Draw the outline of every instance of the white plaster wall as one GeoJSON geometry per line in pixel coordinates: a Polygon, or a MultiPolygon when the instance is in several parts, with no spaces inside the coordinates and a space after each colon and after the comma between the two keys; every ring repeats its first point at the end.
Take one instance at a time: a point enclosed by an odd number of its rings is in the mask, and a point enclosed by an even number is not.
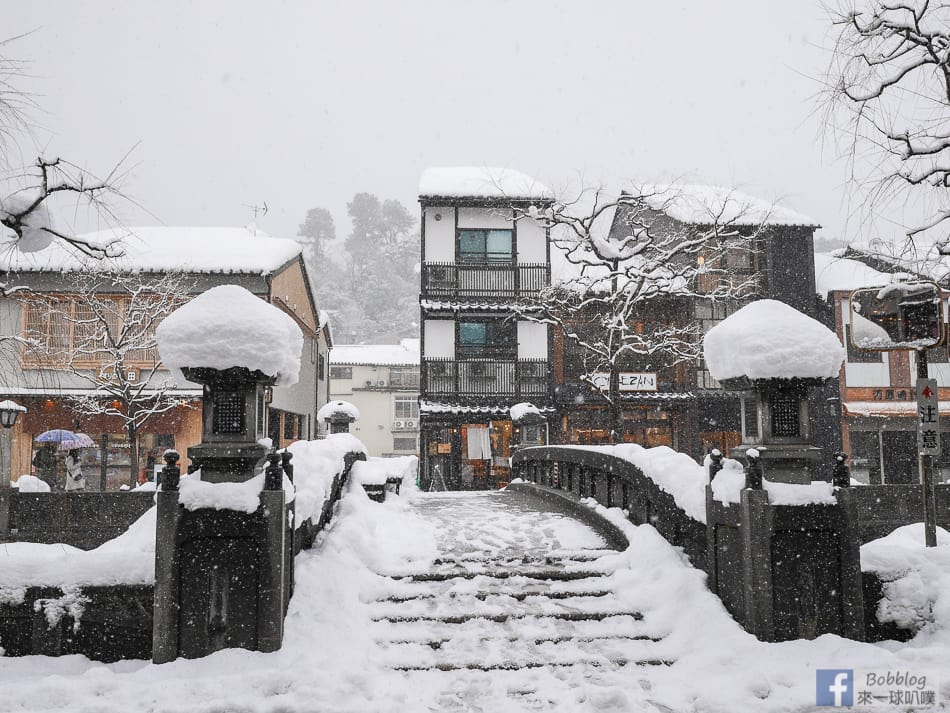
{"type": "Polygon", "coordinates": [[[454,207],[428,207],[424,209],[425,231],[425,262],[455,262],[455,220],[454,207]],[[436,215],[441,215],[441,220],[436,220],[436,215]]]}
{"type": "Polygon", "coordinates": [[[494,208],[459,208],[458,228],[500,229],[512,229],[513,225],[512,219],[513,213],[510,209],[494,208]]]}
{"type": "Polygon", "coordinates": [[[444,358],[451,359],[455,358],[454,348],[455,336],[455,322],[451,320],[445,320],[427,319],[425,323],[424,342],[422,348],[422,356],[428,358],[444,358]]]}
{"type": "Polygon", "coordinates": [[[529,263],[542,264],[547,261],[546,236],[544,228],[531,218],[521,218],[517,223],[517,258],[519,263],[529,263]]]}
{"type": "MultiPolygon", "coordinates": [[[[882,352],[882,363],[845,363],[845,379],[848,387],[890,387],[889,358],[888,352],[882,352]]],[[[840,310],[843,325],[850,325],[850,309],[849,300],[845,298],[840,301],[840,310]]]]}
{"type": "Polygon", "coordinates": [[[518,342],[518,359],[548,359],[548,342],[547,325],[529,321],[519,321],[517,326],[518,342]]]}

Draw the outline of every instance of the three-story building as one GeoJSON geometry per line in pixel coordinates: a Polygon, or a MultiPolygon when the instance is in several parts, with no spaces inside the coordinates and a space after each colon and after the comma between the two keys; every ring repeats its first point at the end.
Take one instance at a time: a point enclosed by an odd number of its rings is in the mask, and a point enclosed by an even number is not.
{"type": "Polygon", "coordinates": [[[529,304],[550,281],[550,246],[548,229],[532,216],[552,203],[552,192],[530,177],[508,168],[429,168],[421,177],[419,197],[422,212],[420,441],[422,486],[429,489],[492,488],[509,480],[508,460],[513,429],[508,410],[517,403],[529,402],[551,414],[550,333],[546,324],[521,317],[523,305],[529,304]]]}

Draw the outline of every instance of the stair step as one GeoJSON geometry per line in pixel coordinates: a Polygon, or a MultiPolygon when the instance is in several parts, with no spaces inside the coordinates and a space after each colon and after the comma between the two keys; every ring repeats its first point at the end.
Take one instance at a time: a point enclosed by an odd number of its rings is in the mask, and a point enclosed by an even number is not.
{"type": "Polygon", "coordinates": [[[502,563],[517,564],[523,564],[543,562],[588,562],[595,561],[606,555],[617,554],[618,550],[576,550],[572,551],[553,551],[549,553],[529,553],[521,556],[513,555],[509,557],[501,556],[497,554],[487,555],[478,554],[436,558],[432,561],[432,565],[456,565],[502,563]]]}
{"type": "Polygon", "coordinates": [[[460,622],[432,621],[415,621],[395,622],[382,619],[373,625],[373,632],[377,639],[395,641],[420,642],[435,640],[463,638],[476,639],[496,639],[551,640],[564,637],[593,639],[612,636],[638,637],[643,636],[655,638],[664,634],[649,627],[639,615],[619,614],[608,617],[573,621],[546,617],[529,617],[496,621],[485,618],[473,618],[460,622]]]}
{"type": "Polygon", "coordinates": [[[642,614],[636,613],[627,613],[620,611],[592,611],[588,612],[565,611],[540,614],[530,613],[470,613],[454,615],[424,615],[373,617],[372,621],[377,622],[384,621],[397,623],[408,622],[435,622],[451,624],[459,624],[478,619],[488,620],[498,623],[514,620],[529,619],[549,619],[565,621],[598,621],[617,616],[629,616],[635,619],[642,619],[642,614]]]}
{"type": "Polygon", "coordinates": [[[485,594],[520,596],[524,593],[541,595],[550,594],[557,598],[564,595],[591,593],[608,590],[613,583],[609,577],[598,576],[584,579],[566,580],[523,580],[516,578],[460,578],[438,581],[415,581],[408,579],[393,580],[388,578],[380,582],[382,586],[378,596],[380,600],[388,598],[427,598],[431,595],[448,599],[485,594]]]}
{"type": "Polygon", "coordinates": [[[517,601],[522,602],[531,597],[544,597],[548,599],[562,600],[574,597],[603,597],[613,594],[611,590],[603,589],[599,590],[563,591],[550,591],[546,592],[535,590],[529,591],[487,592],[483,591],[472,594],[457,594],[454,590],[444,594],[430,591],[415,594],[393,595],[376,601],[399,603],[421,600],[429,600],[447,597],[453,601],[462,602],[466,596],[484,601],[490,597],[508,597],[517,601]]]}
{"type": "Polygon", "coordinates": [[[580,579],[604,577],[605,573],[587,570],[504,570],[487,569],[479,571],[468,570],[458,571],[441,571],[392,574],[385,575],[392,579],[398,581],[406,580],[420,582],[438,582],[456,579],[473,579],[480,576],[497,579],[505,579],[520,578],[543,581],[571,581],[580,579]]]}
{"type": "Polygon", "coordinates": [[[672,662],[660,659],[622,660],[603,661],[597,659],[559,662],[501,662],[497,664],[474,663],[462,664],[456,664],[440,663],[429,666],[421,665],[406,665],[392,666],[393,670],[408,672],[419,672],[434,671],[445,672],[465,670],[486,672],[503,670],[512,671],[527,669],[554,668],[564,668],[574,666],[581,666],[591,668],[637,666],[670,666],[672,662]]]}
{"type": "Polygon", "coordinates": [[[543,596],[527,597],[521,601],[502,595],[491,595],[482,600],[470,595],[448,600],[441,598],[400,602],[375,602],[369,605],[373,619],[408,620],[424,617],[430,620],[443,618],[455,615],[495,617],[554,616],[575,616],[583,618],[589,615],[612,615],[628,613],[630,606],[612,596],[583,597],[576,595],[563,599],[556,599],[543,596]]]}
{"type": "MultiPolygon", "coordinates": [[[[583,643],[588,643],[613,640],[624,641],[649,641],[655,643],[663,640],[661,638],[644,635],[629,635],[579,636],[560,635],[534,639],[533,644],[538,645],[547,643],[560,644],[568,642],[583,643]]],[[[377,644],[384,648],[394,645],[415,644],[428,647],[434,650],[440,649],[454,639],[449,637],[434,639],[428,638],[425,632],[416,640],[405,639],[399,640],[377,640],[377,644]]],[[[507,636],[497,640],[511,643],[522,642],[526,640],[523,636],[507,636]]]]}

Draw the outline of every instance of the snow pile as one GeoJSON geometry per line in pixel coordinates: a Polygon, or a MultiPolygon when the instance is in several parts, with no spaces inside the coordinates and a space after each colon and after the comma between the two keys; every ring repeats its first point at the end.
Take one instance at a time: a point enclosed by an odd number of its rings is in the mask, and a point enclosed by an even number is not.
{"type": "Polygon", "coordinates": [[[21,235],[17,236],[4,226],[0,226],[3,232],[1,243],[7,243],[0,252],[3,254],[20,252],[28,254],[44,250],[54,242],[55,236],[51,231],[53,227],[52,219],[45,200],[30,211],[30,208],[40,196],[37,190],[21,190],[5,197],[0,195],[0,212],[12,217],[31,211],[21,218],[21,235]],[[15,250],[10,248],[15,241],[15,250]]]}
{"type": "Polygon", "coordinates": [[[11,483],[12,487],[18,488],[20,492],[28,493],[45,492],[50,492],[50,486],[46,482],[35,476],[24,474],[11,483]]]}
{"type": "Polygon", "coordinates": [[[154,506],[132,524],[125,533],[92,550],[86,551],[63,544],[14,543],[0,544],[0,591],[36,586],[69,587],[122,584],[148,584],[154,582],[154,557],[156,513],[154,506]]]}
{"type": "Polygon", "coordinates": [[[542,417],[541,411],[533,404],[527,402],[524,402],[513,405],[510,409],[510,417],[513,422],[517,422],[522,420],[529,415],[536,417],[542,417]]]}
{"type": "Polygon", "coordinates": [[[891,622],[905,629],[920,630],[917,639],[929,640],[950,621],[950,532],[937,527],[937,547],[926,548],[923,523],[917,523],[898,528],[885,537],[861,545],[861,570],[876,573],[883,584],[883,596],[878,605],[877,617],[880,622],[891,622]]]}
{"type": "Polygon", "coordinates": [[[748,195],[736,190],[720,186],[689,184],[647,184],[626,195],[642,196],[645,203],[655,210],[661,211],[680,222],[701,225],[792,225],[810,227],[819,227],[817,222],[809,217],[790,209],[748,195]]]}
{"type": "MultiPolygon", "coordinates": [[[[182,476],[180,483],[179,503],[189,511],[201,509],[228,510],[249,513],[256,512],[260,503],[260,494],[263,490],[265,477],[263,467],[260,472],[248,480],[240,482],[226,482],[214,483],[201,480],[201,470],[182,476]]],[[[285,476],[283,484],[285,495],[285,502],[292,502],[294,498],[294,487],[285,476]]]]}
{"type": "Polygon", "coordinates": [[[362,485],[382,485],[390,478],[398,478],[401,484],[415,481],[418,465],[418,460],[416,456],[401,456],[403,457],[387,458],[372,457],[365,461],[358,461],[354,463],[351,472],[353,482],[362,485]]]}
{"type": "MultiPolygon", "coordinates": [[[[771,505],[786,505],[790,506],[820,504],[832,505],[837,503],[830,483],[823,481],[814,481],[809,484],[796,484],[773,482],[763,478],[763,488],[768,494],[771,505]]],[[[745,486],[745,473],[738,461],[731,460],[729,468],[725,467],[716,477],[712,484],[713,499],[726,504],[735,504],[741,502],[741,491],[745,486]]]]}
{"type": "Polygon", "coordinates": [[[365,446],[352,434],[345,433],[328,435],[325,439],[314,441],[297,441],[286,448],[293,456],[291,463],[294,467],[295,509],[295,527],[299,527],[308,518],[318,518],[325,502],[330,498],[334,477],[345,468],[345,456],[352,452],[366,454],[365,446]]]}
{"type": "Polygon", "coordinates": [[[317,411],[317,420],[326,422],[329,419],[339,414],[345,415],[355,421],[359,420],[361,415],[359,410],[356,406],[349,402],[340,400],[335,400],[325,404],[317,411]]]}
{"type": "Polygon", "coordinates": [[[703,341],[704,356],[711,375],[718,381],[742,377],[752,380],[778,378],[831,378],[837,375],[846,354],[837,336],[827,327],[782,302],[775,300],[758,300],[742,308],[709,330],[703,341]]]}
{"type": "Polygon", "coordinates": [[[610,446],[571,446],[575,448],[604,453],[624,460],[636,466],[662,490],[673,497],[678,507],[692,518],[700,522],[706,523],[705,486],[708,481],[708,470],[698,464],[689,456],[665,446],[645,448],[637,444],[621,444],[610,446]]]}
{"type": "Polygon", "coordinates": [[[492,167],[441,167],[424,169],[419,184],[419,195],[425,197],[536,199],[549,200],[553,199],[553,194],[548,188],[529,176],[513,169],[492,167]]]}
{"type": "Polygon", "coordinates": [[[162,227],[153,226],[106,230],[80,235],[78,239],[94,247],[120,246],[121,256],[104,260],[90,259],[71,246],[57,240],[31,252],[26,251],[21,240],[17,245],[18,250],[0,250],[0,269],[15,271],[68,272],[95,270],[114,272],[143,273],[187,272],[196,273],[251,274],[265,275],[273,273],[301,254],[301,245],[293,240],[269,237],[259,232],[255,235],[244,228],[214,227],[162,227]]]}
{"type": "Polygon", "coordinates": [[[234,285],[222,285],[206,291],[165,318],[156,330],[156,339],[163,361],[181,385],[187,384],[180,367],[207,367],[219,369],[242,367],[278,377],[278,385],[289,386],[297,383],[304,338],[299,327],[290,316],[241,287],[234,285]]]}

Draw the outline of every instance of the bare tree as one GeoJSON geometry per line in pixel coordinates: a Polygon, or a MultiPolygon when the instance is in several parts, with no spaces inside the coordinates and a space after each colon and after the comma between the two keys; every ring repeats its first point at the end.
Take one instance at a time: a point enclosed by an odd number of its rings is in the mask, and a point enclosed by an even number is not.
{"type": "Polygon", "coordinates": [[[610,405],[613,438],[618,440],[623,428],[620,385],[620,373],[627,363],[649,359],[665,368],[685,362],[698,362],[701,355],[701,327],[692,311],[696,301],[739,300],[753,296],[757,288],[756,275],[751,268],[757,240],[768,216],[752,221],[746,204],[729,192],[702,206],[693,205],[694,220],[687,223],[669,216],[671,206],[696,199],[685,195],[676,187],[642,187],[610,197],[601,189],[590,191],[572,204],[557,203],[543,211],[529,211],[530,215],[551,229],[552,242],[568,262],[570,274],[541,292],[539,300],[522,312],[528,318],[559,326],[566,338],[580,347],[584,355],[585,380],[601,390],[610,405]],[[601,374],[608,375],[605,391],[601,374]],[[572,206],[587,204],[581,212],[572,206]]]}
{"type": "Polygon", "coordinates": [[[833,23],[838,29],[824,96],[827,125],[845,145],[852,164],[852,181],[856,187],[867,190],[865,209],[879,213],[883,205],[901,206],[909,198],[921,201],[926,215],[918,224],[905,227],[909,242],[925,235],[934,235],[942,253],[950,252],[946,230],[934,230],[950,219],[950,21],[950,3],[927,0],[849,0],[833,12],[833,23]]]}
{"type": "Polygon", "coordinates": [[[180,272],[149,276],[91,269],[71,275],[66,296],[57,300],[32,294],[24,298],[28,306],[25,336],[39,357],[64,370],[91,389],[85,394],[67,396],[77,416],[106,415],[119,419],[129,440],[132,471],[130,484],[134,484],[138,465],[138,434],[143,425],[178,406],[179,398],[172,391],[174,385],[163,370],[155,337],[155,329],[165,316],[188,300],[196,285],[180,272]]]}
{"type": "MultiPolygon", "coordinates": [[[[73,212],[86,208],[92,210],[97,218],[119,222],[110,206],[110,198],[125,197],[119,189],[124,170],[125,156],[101,179],[86,169],[59,157],[38,156],[33,162],[19,158],[30,153],[20,146],[19,141],[28,136],[33,125],[29,112],[33,105],[32,98],[18,86],[24,75],[24,62],[0,55],[0,238],[4,238],[4,249],[17,249],[29,252],[43,249],[56,240],[63,241],[85,255],[98,258],[121,255],[122,251],[120,240],[105,244],[91,243],[72,231],[56,227],[52,218],[64,199],[74,198],[73,212]]],[[[0,42],[1,50],[16,38],[0,42]]]]}

